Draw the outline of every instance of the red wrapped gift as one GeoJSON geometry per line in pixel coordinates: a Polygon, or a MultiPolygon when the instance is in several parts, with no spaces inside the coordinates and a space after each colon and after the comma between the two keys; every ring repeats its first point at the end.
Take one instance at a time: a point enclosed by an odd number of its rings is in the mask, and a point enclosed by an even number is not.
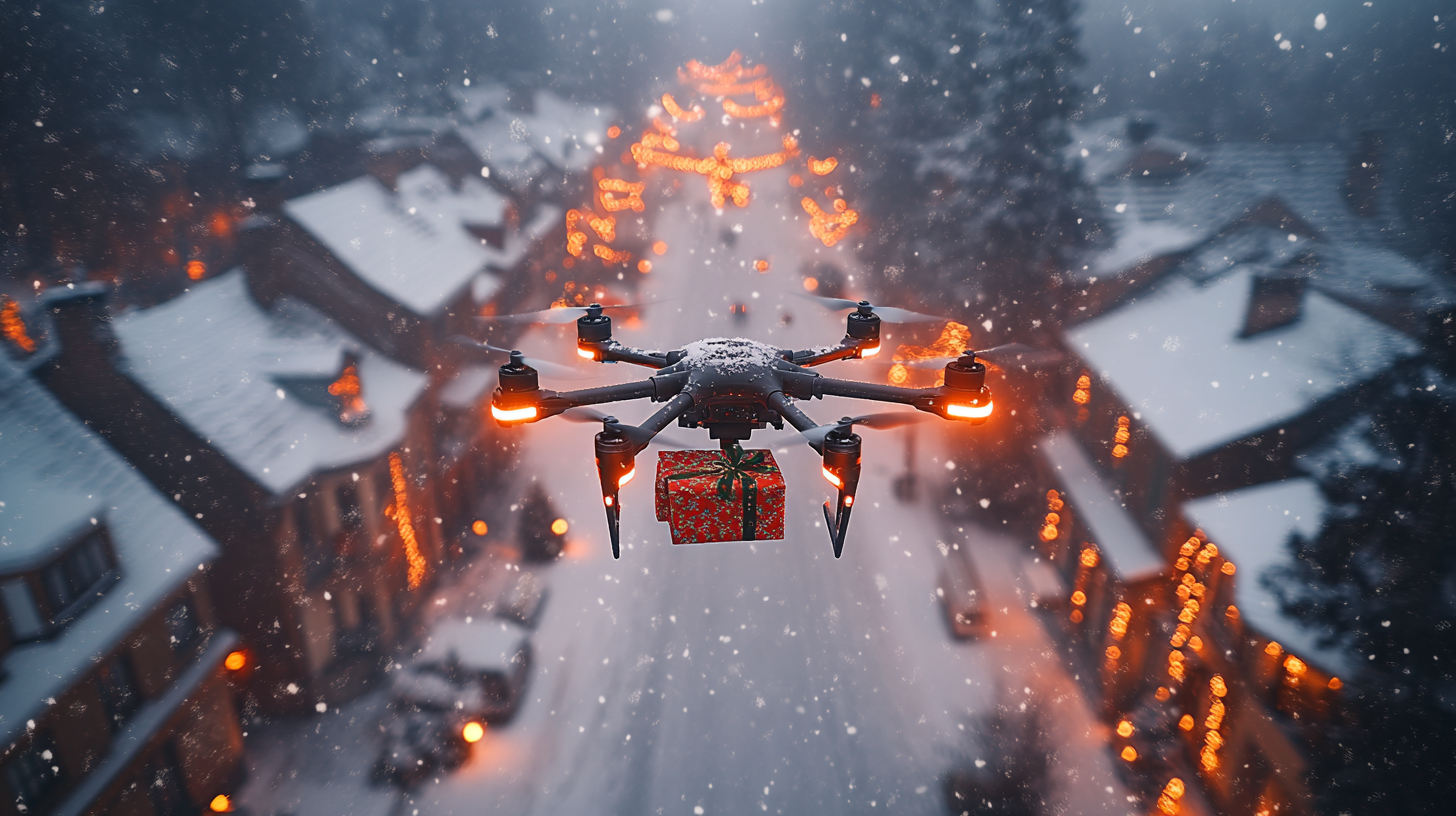
{"type": "Polygon", "coordinates": [[[673,544],[780,539],[784,538],[784,511],[786,484],[770,452],[766,450],[744,450],[735,444],[727,451],[660,451],[656,482],[656,508],[658,520],[669,520],[673,544]]]}

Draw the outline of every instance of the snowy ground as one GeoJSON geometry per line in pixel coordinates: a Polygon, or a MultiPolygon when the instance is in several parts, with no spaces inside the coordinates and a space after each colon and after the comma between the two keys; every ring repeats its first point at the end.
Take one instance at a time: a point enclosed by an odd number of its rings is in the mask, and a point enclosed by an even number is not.
{"type": "MultiPolygon", "coordinates": [[[[486,735],[465,767],[404,795],[366,785],[381,707],[374,696],[312,720],[274,725],[250,745],[255,773],[240,799],[257,816],[286,812],[317,814],[675,814],[945,812],[940,781],[948,768],[980,758],[973,724],[995,703],[1040,702],[1049,716],[1061,813],[1119,814],[1133,811],[1112,771],[1104,727],[1094,721],[1021,590],[1024,545],[995,530],[949,527],[933,509],[892,499],[891,480],[904,465],[902,432],[866,433],[864,474],[843,560],[835,561],[818,508],[831,489],[818,474],[818,458],[791,433],[761,432],[747,447],[772,447],[790,485],[785,541],[674,547],[652,513],[653,448],[638,457],[642,477],[623,492],[623,558],[611,560],[591,456],[592,426],[550,422],[521,430],[528,442],[519,473],[545,482],[572,525],[567,557],[542,571],[551,593],[534,641],[537,658],[526,704],[513,722],[486,735]],[[992,604],[991,635],[978,642],[952,642],[934,593],[941,542],[970,548],[992,604]]],[[[645,299],[683,298],[649,308],[638,331],[616,330],[622,342],[667,349],[708,335],[742,335],[781,346],[809,347],[835,341],[843,332],[843,317],[785,294],[801,290],[800,266],[829,259],[854,276],[851,247],[826,248],[810,237],[797,201],[815,182],[793,191],[785,169],[750,175],[755,198],[746,209],[713,213],[700,178],[689,178],[656,218],[655,235],[670,244],[644,286],[645,299]],[[749,303],[747,323],[731,323],[728,305],[749,303]],[[751,270],[760,257],[773,264],[767,275],[751,270]],[[720,237],[742,224],[731,248],[720,237]]],[[[568,330],[544,329],[520,341],[526,353],[570,360],[574,341],[568,330]]],[[[438,612],[468,615],[481,596],[468,581],[448,593],[438,612]]],[[[941,429],[921,426],[922,475],[947,474],[932,442],[941,429]]],[[[803,406],[821,422],[870,406],[828,400],[803,406]]],[[[776,137],[735,138],[735,156],[777,150],[776,137]]],[[[637,422],[655,407],[642,402],[611,409],[626,421],[637,422]]],[[[642,368],[600,367],[603,383],[638,377],[642,368]]],[[[826,367],[840,376],[875,376],[850,361],[826,367]]],[[[667,435],[708,444],[705,432],[668,428],[667,435]]]]}

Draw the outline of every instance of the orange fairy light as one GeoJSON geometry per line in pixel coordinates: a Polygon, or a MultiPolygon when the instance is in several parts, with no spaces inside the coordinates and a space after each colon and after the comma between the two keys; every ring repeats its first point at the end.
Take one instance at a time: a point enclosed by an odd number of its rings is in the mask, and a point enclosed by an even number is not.
{"type": "Polygon", "coordinates": [[[1092,547],[1087,547],[1082,550],[1079,559],[1082,566],[1088,568],[1095,568],[1099,562],[1099,556],[1097,550],[1092,547]]]}
{"type": "Polygon", "coordinates": [[[1069,598],[1074,605],[1081,606],[1085,604],[1087,599],[1085,593],[1081,590],[1075,590],[1069,598]]]}
{"type": "Polygon", "coordinates": [[[1165,701],[1170,698],[1171,694],[1168,688],[1164,686],[1159,686],[1154,695],[1158,701],[1165,701]]]}
{"type": "Polygon", "coordinates": [[[789,178],[789,183],[791,187],[797,188],[803,185],[803,178],[797,174],[791,174],[789,178]]]}
{"type": "Polygon", "coordinates": [[[1134,725],[1128,720],[1124,719],[1119,722],[1116,728],[1116,732],[1120,737],[1127,738],[1131,737],[1134,732],[1134,725]]]}
{"type": "MultiPolygon", "coordinates": [[[[1040,537],[1045,542],[1050,542],[1056,539],[1059,535],[1058,527],[1054,524],[1045,524],[1040,532],[1040,537]]],[[[903,369],[904,366],[896,365],[903,369]]]]}
{"type": "Polygon", "coordinates": [[[764,103],[756,105],[740,105],[730,98],[725,98],[722,102],[723,111],[734,118],[756,118],[768,116],[777,113],[783,106],[786,99],[782,96],[775,96],[764,103]]]}
{"type": "Polygon", "coordinates": [[[186,272],[190,280],[197,281],[202,279],[206,272],[206,266],[204,262],[200,260],[195,259],[188,261],[186,268],[186,272]]]}
{"type": "Polygon", "coordinates": [[[1282,652],[1282,646],[1276,641],[1270,641],[1266,646],[1264,650],[1265,654],[1277,658],[1282,652]]]}
{"type": "Polygon", "coordinates": [[[362,424],[368,417],[368,409],[362,397],[362,387],[358,372],[357,364],[350,362],[344,368],[337,380],[328,386],[327,390],[329,394],[338,398],[340,421],[348,425],[362,424]]]}
{"type": "Polygon", "coordinates": [[[877,109],[881,107],[881,96],[877,93],[871,93],[869,103],[872,108],[877,109]]]}
{"type": "Polygon", "coordinates": [[[1187,571],[1191,566],[1191,562],[1185,557],[1180,557],[1175,562],[1175,568],[1179,571],[1187,571]]]}
{"type": "Polygon", "coordinates": [[[592,248],[594,254],[602,260],[604,265],[608,266],[617,264],[626,265],[630,262],[632,256],[631,252],[614,250],[604,245],[599,244],[595,244],[592,248]]]}
{"type": "Polygon", "coordinates": [[[644,192],[646,186],[645,182],[628,182],[624,180],[612,178],[603,178],[598,180],[598,186],[601,191],[639,195],[644,192]]]}
{"type": "Polygon", "coordinates": [[[1226,610],[1225,616],[1231,621],[1238,621],[1240,614],[1236,606],[1229,605],[1226,610]]]}
{"type": "Polygon", "coordinates": [[[1191,731],[1195,726],[1195,720],[1190,714],[1184,714],[1179,721],[1178,726],[1182,731],[1191,731]]]}
{"type": "Polygon", "coordinates": [[[1220,698],[1226,696],[1228,692],[1227,684],[1221,675],[1214,675],[1210,680],[1210,690],[1213,695],[1220,698]]]}
{"type": "Polygon", "coordinates": [[[488,532],[488,526],[486,522],[482,520],[476,520],[471,524],[471,529],[474,534],[478,536],[485,536],[488,532]]]}
{"type": "Polygon", "coordinates": [[[813,277],[806,277],[803,281],[803,288],[808,291],[812,292],[818,289],[819,283],[817,279],[813,277]]]}
{"type": "Polygon", "coordinates": [[[481,722],[475,721],[469,721],[462,728],[461,734],[462,738],[466,743],[471,744],[477,743],[484,737],[485,731],[485,727],[481,722]]]}
{"type": "Polygon", "coordinates": [[[653,266],[651,261],[646,259],[640,259],[637,266],[639,272],[644,273],[651,273],[653,266]]]}
{"type": "Polygon", "coordinates": [[[1086,405],[1090,399],[1091,380],[1089,375],[1084,374],[1079,377],[1074,391],[1073,398],[1074,403],[1081,405],[1086,405]]]}
{"type": "Polygon", "coordinates": [[[652,250],[655,254],[660,256],[665,254],[668,248],[666,242],[659,240],[652,245],[652,250]]]}
{"type": "Polygon", "coordinates": [[[621,134],[621,128],[615,125],[611,125],[607,130],[607,135],[609,139],[617,139],[621,134]]]}
{"type": "Polygon", "coordinates": [[[1084,618],[1082,611],[1079,609],[1074,609],[1069,616],[1071,621],[1075,623],[1081,623],[1084,618]]]}
{"type": "Polygon", "coordinates": [[[1109,646],[1105,651],[1106,658],[1111,661],[1119,660],[1122,655],[1120,648],[1114,645],[1115,646],[1109,646]]]}
{"type": "Polygon", "coordinates": [[[1327,689],[1339,691],[1343,686],[1342,681],[1337,677],[1331,677],[1327,684],[1327,689]]]}
{"type": "Polygon", "coordinates": [[[412,514],[408,500],[405,477],[401,458],[397,452],[390,452],[389,464],[395,503],[394,519],[405,547],[406,558],[408,563],[407,578],[409,589],[416,589],[422,584],[427,568],[427,563],[420,550],[411,518],[412,514]]]}
{"type": "Polygon", "coordinates": [[[754,262],[754,269],[760,273],[765,273],[769,271],[770,265],[768,261],[760,259],[754,262]]]}
{"type": "Polygon", "coordinates": [[[582,218],[582,213],[575,209],[568,209],[565,215],[565,223],[567,234],[567,250],[570,255],[576,258],[582,257],[589,238],[585,232],[577,229],[577,225],[582,218]]]}
{"type": "Polygon", "coordinates": [[[1233,576],[1236,572],[1236,567],[1233,562],[1225,560],[1220,568],[1221,573],[1226,576],[1233,576]]]}
{"type": "Polygon", "coordinates": [[[1060,511],[1064,505],[1061,499],[1059,491],[1052,489],[1047,492],[1047,499],[1048,509],[1052,511],[1060,511]]]}
{"type": "Polygon", "coordinates": [[[601,194],[602,209],[610,213],[623,211],[630,209],[636,212],[641,212],[645,210],[645,204],[638,194],[628,194],[624,199],[618,199],[612,192],[605,192],[601,194]]]}
{"type": "Polygon", "coordinates": [[[1286,671],[1291,675],[1297,677],[1304,675],[1307,669],[1306,664],[1299,658],[1291,654],[1286,659],[1283,664],[1286,671]]]}
{"type": "Polygon", "coordinates": [[[224,667],[230,671],[240,671],[247,666],[247,653],[241,650],[235,650],[228,653],[224,660],[224,667]]]}
{"type": "Polygon", "coordinates": [[[1185,784],[1180,778],[1174,777],[1166,784],[1157,801],[1157,805],[1159,812],[1168,816],[1176,816],[1180,811],[1179,801],[1185,793],[1185,784]]]}
{"type": "Polygon", "coordinates": [[[34,353],[37,348],[36,342],[29,335],[20,311],[19,303],[11,297],[0,298],[0,333],[10,342],[26,354],[34,353]]]}
{"type": "Polygon", "coordinates": [[[591,228],[602,240],[610,242],[615,240],[615,231],[616,221],[615,217],[609,216],[605,218],[598,218],[593,215],[588,214],[587,223],[591,228]]]}
{"type": "Polygon", "coordinates": [[[1128,762],[1132,762],[1136,760],[1138,756],[1137,751],[1131,746],[1125,746],[1120,755],[1123,760],[1128,762]]]}
{"type": "Polygon", "coordinates": [[[661,100],[664,109],[674,118],[684,122],[695,122],[703,118],[705,111],[700,107],[695,106],[692,110],[683,110],[670,93],[664,93],[661,100]]]}
{"type": "Polygon", "coordinates": [[[811,173],[821,176],[829,174],[836,168],[838,163],[836,158],[830,157],[823,160],[818,160],[811,156],[808,160],[807,165],[811,173]]]}
{"type": "Polygon", "coordinates": [[[233,812],[232,802],[228,796],[224,794],[218,794],[211,799],[208,806],[210,811],[217,813],[224,813],[233,812]]]}
{"type": "Polygon", "coordinates": [[[1170,645],[1175,648],[1182,648],[1187,642],[1187,635],[1182,632],[1176,632],[1170,639],[1170,645]]]}
{"type": "Polygon", "coordinates": [[[1195,651],[1201,651],[1203,647],[1203,643],[1200,637],[1196,636],[1192,636],[1188,641],[1188,646],[1195,651]]]}
{"type": "Polygon", "coordinates": [[[891,366],[887,375],[888,380],[891,384],[900,385],[907,381],[909,376],[908,370],[902,363],[896,362],[891,366]]]}

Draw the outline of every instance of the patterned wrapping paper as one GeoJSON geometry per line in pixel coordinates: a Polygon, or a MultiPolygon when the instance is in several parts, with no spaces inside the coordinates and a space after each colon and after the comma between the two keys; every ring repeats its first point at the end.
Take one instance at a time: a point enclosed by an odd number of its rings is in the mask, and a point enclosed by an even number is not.
{"type": "Polygon", "coordinates": [[[719,451],[660,451],[656,483],[656,509],[659,520],[669,520],[673,544],[782,539],[784,535],[784,512],[786,484],[770,452],[766,450],[739,450],[733,458],[719,451]],[[745,511],[753,521],[752,536],[745,536],[745,511]],[[744,495],[746,485],[749,494],[747,506],[744,495]]]}

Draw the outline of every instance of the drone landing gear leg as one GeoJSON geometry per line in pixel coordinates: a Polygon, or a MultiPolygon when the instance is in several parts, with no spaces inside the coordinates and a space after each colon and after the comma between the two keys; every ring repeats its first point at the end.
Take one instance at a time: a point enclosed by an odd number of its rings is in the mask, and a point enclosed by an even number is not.
{"type": "Polygon", "coordinates": [[[612,496],[605,507],[609,530],[612,549],[614,559],[620,559],[620,544],[619,529],[620,507],[612,496]]]}
{"type": "Polygon", "coordinates": [[[828,501],[823,504],[823,512],[836,559],[841,557],[849,523],[852,506],[852,497],[847,497],[842,490],[839,495],[837,510],[832,518],[828,501]]]}

